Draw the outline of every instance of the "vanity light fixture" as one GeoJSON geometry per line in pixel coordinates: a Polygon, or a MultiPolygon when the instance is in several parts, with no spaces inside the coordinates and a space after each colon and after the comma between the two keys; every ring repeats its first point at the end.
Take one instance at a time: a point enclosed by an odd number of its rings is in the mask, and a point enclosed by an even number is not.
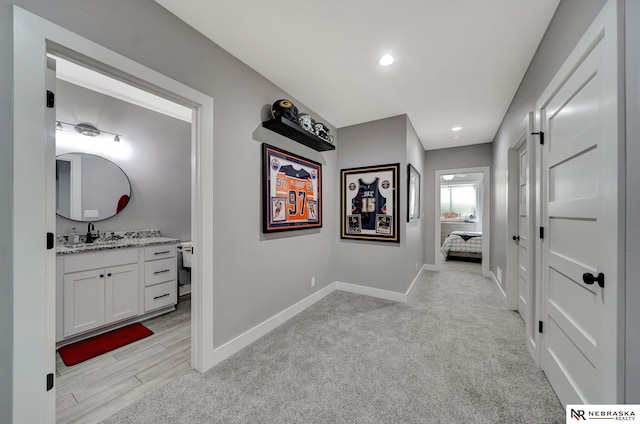
{"type": "Polygon", "coordinates": [[[99,129],[93,125],[86,123],[82,123],[74,124],[62,121],[57,121],[56,130],[60,131],[64,131],[64,124],[73,127],[76,132],[84,136],[91,137],[95,137],[103,133],[110,134],[114,135],[114,142],[120,142],[121,140],[119,134],[99,129]]]}
{"type": "Polygon", "coordinates": [[[395,59],[392,55],[388,54],[384,54],[379,61],[379,64],[382,66],[388,66],[394,63],[395,59]]]}

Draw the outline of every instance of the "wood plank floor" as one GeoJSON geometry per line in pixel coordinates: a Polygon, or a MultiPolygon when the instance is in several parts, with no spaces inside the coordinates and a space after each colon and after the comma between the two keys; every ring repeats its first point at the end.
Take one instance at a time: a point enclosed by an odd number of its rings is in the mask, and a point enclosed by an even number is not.
{"type": "Polygon", "coordinates": [[[57,354],[56,373],[56,424],[80,423],[85,424],[97,423],[128,405],[143,397],[151,391],[190,370],[190,330],[191,308],[190,295],[180,298],[176,311],[145,321],[144,325],[154,332],[152,336],[74,366],[67,368],[57,354]]]}

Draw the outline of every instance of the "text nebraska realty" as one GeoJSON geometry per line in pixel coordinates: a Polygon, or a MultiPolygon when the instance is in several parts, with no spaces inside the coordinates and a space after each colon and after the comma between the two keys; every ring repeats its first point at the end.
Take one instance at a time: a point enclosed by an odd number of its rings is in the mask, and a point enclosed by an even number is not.
{"type": "Polygon", "coordinates": [[[588,418],[584,418],[584,411],[578,410],[578,413],[574,415],[584,419],[611,419],[616,420],[635,421],[635,415],[634,411],[597,411],[586,411],[588,418]]]}

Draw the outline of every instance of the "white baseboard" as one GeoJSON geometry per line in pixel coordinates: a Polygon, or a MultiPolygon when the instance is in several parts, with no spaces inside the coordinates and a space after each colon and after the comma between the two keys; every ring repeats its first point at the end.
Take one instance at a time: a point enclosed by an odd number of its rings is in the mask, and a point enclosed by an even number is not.
{"type": "Polygon", "coordinates": [[[501,299],[502,299],[505,305],[506,305],[507,297],[505,292],[501,286],[494,273],[492,272],[494,271],[490,271],[490,276],[498,288],[501,295],[501,299]]]}
{"type": "Polygon", "coordinates": [[[440,272],[441,270],[441,266],[439,265],[430,264],[426,264],[423,266],[423,270],[440,272]]]}
{"type": "Polygon", "coordinates": [[[213,350],[213,354],[203,369],[207,370],[213,367],[279,326],[288,320],[309,307],[336,290],[336,283],[334,282],[305,298],[293,305],[250,329],[219,347],[213,350]]]}
{"type": "Polygon", "coordinates": [[[423,271],[425,270],[428,265],[424,264],[420,269],[409,287],[406,292],[405,296],[407,300],[405,300],[405,302],[407,301],[411,292],[414,288],[415,287],[415,283],[418,281],[421,276],[423,271]]]}
{"type": "Polygon", "coordinates": [[[407,295],[404,293],[395,292],[387,290],[374,288],[369,287],[365,286],[342,282],[336,282],[336,289],[345,291],[384,299],[393,301],[407,303],[407,295]]]}

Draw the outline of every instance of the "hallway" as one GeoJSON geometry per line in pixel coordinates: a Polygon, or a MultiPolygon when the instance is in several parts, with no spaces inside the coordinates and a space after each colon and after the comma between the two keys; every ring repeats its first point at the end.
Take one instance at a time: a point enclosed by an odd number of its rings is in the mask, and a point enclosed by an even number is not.
{"type": "Polygon", "coordinates": [[[425,271],[408,305],[340,291],[333,293],[204,375],[191,371],[106,420],[107,424],[177,422],[202,423],[507,423],[564,423],[564,410],[543,374],[535,365],[524,346],[524,324],[517,313],[501,307],[496,288],[490,280],[480,276],[480,264],[447,262],[442,272],[425,271]]]}

